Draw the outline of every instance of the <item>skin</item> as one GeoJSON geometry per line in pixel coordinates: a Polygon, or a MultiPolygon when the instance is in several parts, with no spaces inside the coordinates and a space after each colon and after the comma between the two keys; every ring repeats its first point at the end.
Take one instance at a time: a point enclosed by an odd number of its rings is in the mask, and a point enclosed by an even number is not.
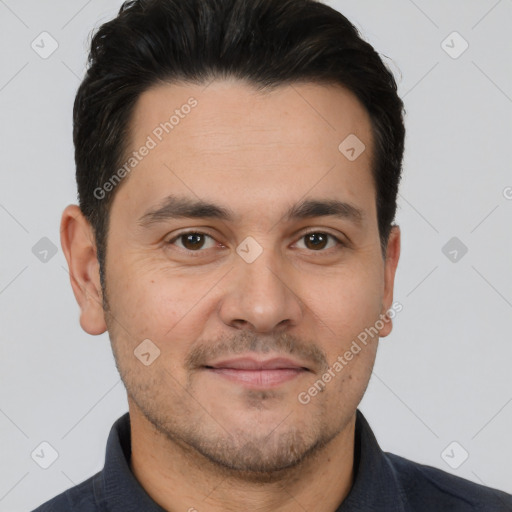
{"type": "Polygon", "coordinates": [[[373,325],[393,304],[394,279],[400,251],[400,230],[394,225],[383,258],[378,232],[375,188],[371,174],[372,136],[369,116],[354,95],[340,87],[308,83],[281,86],[268,93],[257,92],[248,84],[234,80],[217,80],[209,85],[160,85],[145,92],[137,102],[131,124],[133,151],[143,145],[156,126],[193,96],[199,103],[119,185],[111,207],[105,272],[106,296],[102,295],[93,232],[76,205],[67,206],[62,217],[62,244],[70,269],[72,287],[81,310],[80,323],[85,331],[96,336],[108,330],[118,368],[127,389],[132,433],[132,470],[148,494],[166,510],[173,511],[334,511],[348,494],[353,481],[355,413],[370,379],[379,339],[391,333],[392,321],[386,321],[378,334],[305,406],[296,397],[309,389],[365,329],[373,325]],[[273,356],[295,357],[309,370],[272,388],[251,388],[189,363],[205,363],[248,354],[264,359],[273,356]],[[236,217],[231,221],[192,218],[166,219],[143,228],[137,220],[171,194],[211,202],[231,209],[236,217]],[[341,200],[358,207],[364,214],[361,224],[330,216],[284,221],[283,216],[291,205],[308,198],[341,200]],[[367,148],[355,161],[349,161],[337,147],[350,134],[356,134],[367,148]],[[159,348],[161,354],[146,367],[133,352],[147,338],[159,348]],[[235,250],[250,235],[263,250],[256,260],[248,264],[235,250]],[[306,232],[333,234],[324,245],[308,243],[306,232]],[[199,242],[176,237],[185,230],[208,234],[199,242]]]}

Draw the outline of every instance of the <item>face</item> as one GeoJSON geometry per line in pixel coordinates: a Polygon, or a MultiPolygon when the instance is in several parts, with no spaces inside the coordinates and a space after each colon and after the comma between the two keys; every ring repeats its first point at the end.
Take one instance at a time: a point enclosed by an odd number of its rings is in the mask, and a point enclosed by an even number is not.
{"type": "MultiPolygon", "coordinates": [[[[145,92],[138,100],[132,121],[131,147],[141,157],[119,186],[111,207],[105,274],[109,310],[105,317],[117,364],[128,393],[131,413],[142,414],[168,439],[224,467],[243,472],[268,472],[295,466],[338,436],[350,422],[367,386],[376,355],[378,336],[370,337],[346,358],[359,334],[376,325],[382,338],[392,330],[390,320],[380,321],[391,306],[394,274],[398,259],[399,231],[393,229],[388,246],[388,259],[383,259],[377,224],[376,193],[371,174],[372,136],[369,116],[354,96],[340,87],[298,83],[262,93],[239,81],[216,81],[208,85],[162,85],[145,92]],[[360,145],[338,146],[352,133],[366,146],[362,154],[360,145]],[[175,113],[170,125],[162,125],[175,113]]],[[[87,314],[82,314],[82,327],[95,331],[87,314]]]]}

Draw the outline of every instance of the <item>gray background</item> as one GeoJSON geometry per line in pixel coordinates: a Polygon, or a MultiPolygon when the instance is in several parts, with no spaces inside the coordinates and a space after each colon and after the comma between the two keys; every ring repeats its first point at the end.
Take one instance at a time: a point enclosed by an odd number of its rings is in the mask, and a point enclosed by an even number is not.
{"type": "MultiPolygon", "coordinates": [[[[397,276],[395,299],[403,304],[391,336],[381,341],[375,371],[361,405],[383,449],[512,493],[512,397],[510,325],[512,318],[512,169],[512,0],[433,0],[333,1],[327,3],[344,13],[387,60],[399,83],[399,91],[406,104],[407,144],[397,220],[403,230],[403,248],[397,276]],[[455,245],[442,249],[455,236],[455,245]],[[461,465],[465,449],[470,455],[461,465]],[[470,47],[461,55],[466,40],[470,47]]],[[[121,2],[109,0],[70,1],[0,0],[1,61],[0,66],[1,151],[0,192],[0,379],[0,511],[26,511],[102,468],[106,438],[113,421],[127,409],[124,389],[115,370],[107,334],[92,338],[81,330],[59,237],[60,214],[67,204],[76,202],[71,117],[74,94],[83,74],[90,31],[116,14],[121,2]],[[39,464],[50,463],[51,451],[39,445],[46,440],[60,455],[48,469],[42,469],[30,456],[36,450],[39,464]],[[52,48],[45,30],[58,42],[58,49],[45,60],[30,47],[34,39],[40,52],[52,48]]]]}

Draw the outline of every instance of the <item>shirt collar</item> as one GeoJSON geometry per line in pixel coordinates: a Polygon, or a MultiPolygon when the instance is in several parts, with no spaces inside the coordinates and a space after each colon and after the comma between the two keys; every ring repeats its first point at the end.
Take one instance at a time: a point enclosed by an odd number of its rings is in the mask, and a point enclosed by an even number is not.
{"type": "Polygon", "coordinates": [[[129,413],[126,413],[115,422],[110,432],[107,442],[105,464],[102,473],[102,485],[98,489],[95,485],[95,495],[98,502],[109,512],[138,512],[142,510],[146,512],[164,512],[166,511],[152,500],[139,483],[133,474],[129,466],[131,457],[131,437],[129,413]]]}
{"type": "Polygon", "coordinates": [[[391,462],[387,456],[381,449],[366,419],[361,411],[357,408],[356,415],[354,457],[354,480],[351,490],[336,512],[364,512],[368,511],[377,512],[408,512],[406,496],[405,492],[400,484],[398,476],[391,462]]]}
{"type": "MultiPolygon", "coordinates": [[[[374,512],[407,512],[405,495],[395,471],[389,459],[381,449],[367,421],[361,411],[357,408],[356,415],[354,457],[354,480],[351,490],[336,512],[361,512],[370,510],[374,512]]],[[[115,422],[108,437],[104,470],[100,474],[100,480],[95,482],[94,489],[97,502],[110,512],[132,512],[143,510],[147,512],[166,512],[151,499],[136,479],[130,469],[131,447],[130,420],[128,412],[115,422]]]]}

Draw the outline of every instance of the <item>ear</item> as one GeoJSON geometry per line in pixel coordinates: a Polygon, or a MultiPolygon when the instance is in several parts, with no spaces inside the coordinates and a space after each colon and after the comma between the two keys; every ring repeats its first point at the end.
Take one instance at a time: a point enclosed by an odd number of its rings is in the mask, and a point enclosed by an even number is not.
{"type": "MultiPolygon", "coordinates": [[[[391,229],[387,245],[384,272],[384,292],[382,302],[382,315],[386,315],[386,312],[392,307],[393,301],[394,283],[396,270],[399,260],[401,244],[401,234],[399,226],[393,225],[391,229]]],[[[379,332],[379,337],[385,337],[391,333],[393,325],[392,320],[389,316],[385,319],[383,328],[379,332]]]]}
{"type": "Polygon", "coordinates": [[[68,205],[62,214],[60,230],[61,245],[68,264],[72,289],[81,311],[80,316],[80,324],[83,330],[92,335],[98,335],[104,333],[107,329],[104,316],[102,294],[99,273],[99,263],[97,257],[96,246],[93,229],[77,205],[68,205]]]}

